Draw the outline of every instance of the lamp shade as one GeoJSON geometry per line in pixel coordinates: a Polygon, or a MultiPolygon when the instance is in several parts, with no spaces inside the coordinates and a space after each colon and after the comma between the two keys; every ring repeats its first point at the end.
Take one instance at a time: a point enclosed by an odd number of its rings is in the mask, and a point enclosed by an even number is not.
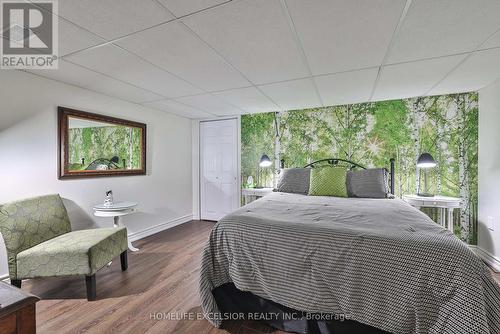
{"type": "Polygon", "coordinates": [[[436,162],[430,153],[422,153],[419,157],[417,161],[417,167],[422,168],[432,168],[436,166],[436,162]]]}
{"type": "Polygon", "coordinates": [[[263,154],[260,160],[259,165],[261,167],[267,167],[271,166],[272,162],[268,156],[269,155],[263,154]]]}

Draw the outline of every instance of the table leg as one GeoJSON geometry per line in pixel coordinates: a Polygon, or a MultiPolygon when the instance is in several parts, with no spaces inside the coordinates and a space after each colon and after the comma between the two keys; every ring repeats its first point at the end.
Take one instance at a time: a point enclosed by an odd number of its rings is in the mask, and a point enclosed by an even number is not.
{"type": "Polygon", "coordinates": [[[453,233],[454,233],[453,224],[453,211],[454,209],[449,208],[447,209],[448,217],[448,229],[453,233]]]}
{"type": "MultiPolygon", "coordinates": [[[[114,227],[119,227],[124,226],[121,222],[120,220],[120,216],[115,216],[114,219],[114,227]]],[[[127,238],[128,246],[128,248],[129,250],[134,252],[139,251],[139,249],[133,246],[129,238],[127,238]]]]}
{"type": "Polygon", "coordinates": [[[439,211],[440,217],[440,223],[443,228],[447,227],[446,226],[445,219],[446,221],[446,209],[444,208],[440,208],[440,213],[439,211]]]}

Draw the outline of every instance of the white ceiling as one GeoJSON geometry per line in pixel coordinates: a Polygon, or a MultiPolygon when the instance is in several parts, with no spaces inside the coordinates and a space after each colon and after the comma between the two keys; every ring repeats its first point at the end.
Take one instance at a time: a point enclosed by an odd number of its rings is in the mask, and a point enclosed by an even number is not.
{"type": "Polygon", "coordinates": [[[30,72],[160,110],[191,118],[199,118],[312,107],[478,90],[500,77],[500,0],[232,0],[59,0],[59,49],[61,57],[59,70],[39,70],[30,72]]]}

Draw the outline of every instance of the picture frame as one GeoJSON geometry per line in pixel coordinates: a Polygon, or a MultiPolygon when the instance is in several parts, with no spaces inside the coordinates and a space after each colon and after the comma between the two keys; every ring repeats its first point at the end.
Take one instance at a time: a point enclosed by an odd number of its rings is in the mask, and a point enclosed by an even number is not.
{"type": "Polygon", "coordinates": [[[142,175],[146,175],[146,170],[147,126],[143,123],[59,106],[58,111],[58,179],[65,179],[142,175]],[[102,144],[102,140],[97,140],[91,145],[87,144],[84,148],[88,154],[81,153],[82,149],[78,150],[70,139],[81,144],[82,140],[75,140],[77,130],[85,131],[87,139],[97,137],[99,133],[106,132],[106,149],[101,148],[94,144],[102,144]],[[125,144],[123,138],[129,139],[129,153],[127,157],[116,153],[116,146],[125,144]],[[115,138],[115,142],[111,142],[116,133],[121,133],[122,138],[115,138]],[[108,152],[107,156],[100,156],[95,154],[103,155],[106,150],[108,152]],[[128,137],[123,137],[126,133],[130,132],[128,137]],[[97,151],[98,153],[87,151],[97,151]]]}

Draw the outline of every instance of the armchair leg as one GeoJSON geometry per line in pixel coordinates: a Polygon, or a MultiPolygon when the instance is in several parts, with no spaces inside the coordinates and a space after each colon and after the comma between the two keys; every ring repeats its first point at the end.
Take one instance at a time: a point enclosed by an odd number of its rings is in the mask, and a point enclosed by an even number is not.
{"type": "Polygon", "coordinates": [[[89,276],[85,276],[86,282],[87,295],[87,299],[88,301],[92,301],[96,300],[96,281],[95,274],[89,276]]]}
{"type": "Polygon", "coordinates": [[[18,287],[16,288],[21,288],[22,281],[18,279],[11,279],[10,282],[11,280],[11,285],[18,287]]]}
{"type": "Polygon", "coordinates": [[[120,254],[121,266],[122,271],[126,271],[128,267],[128,261],[127,250],[126,250],[120,254]]]}

